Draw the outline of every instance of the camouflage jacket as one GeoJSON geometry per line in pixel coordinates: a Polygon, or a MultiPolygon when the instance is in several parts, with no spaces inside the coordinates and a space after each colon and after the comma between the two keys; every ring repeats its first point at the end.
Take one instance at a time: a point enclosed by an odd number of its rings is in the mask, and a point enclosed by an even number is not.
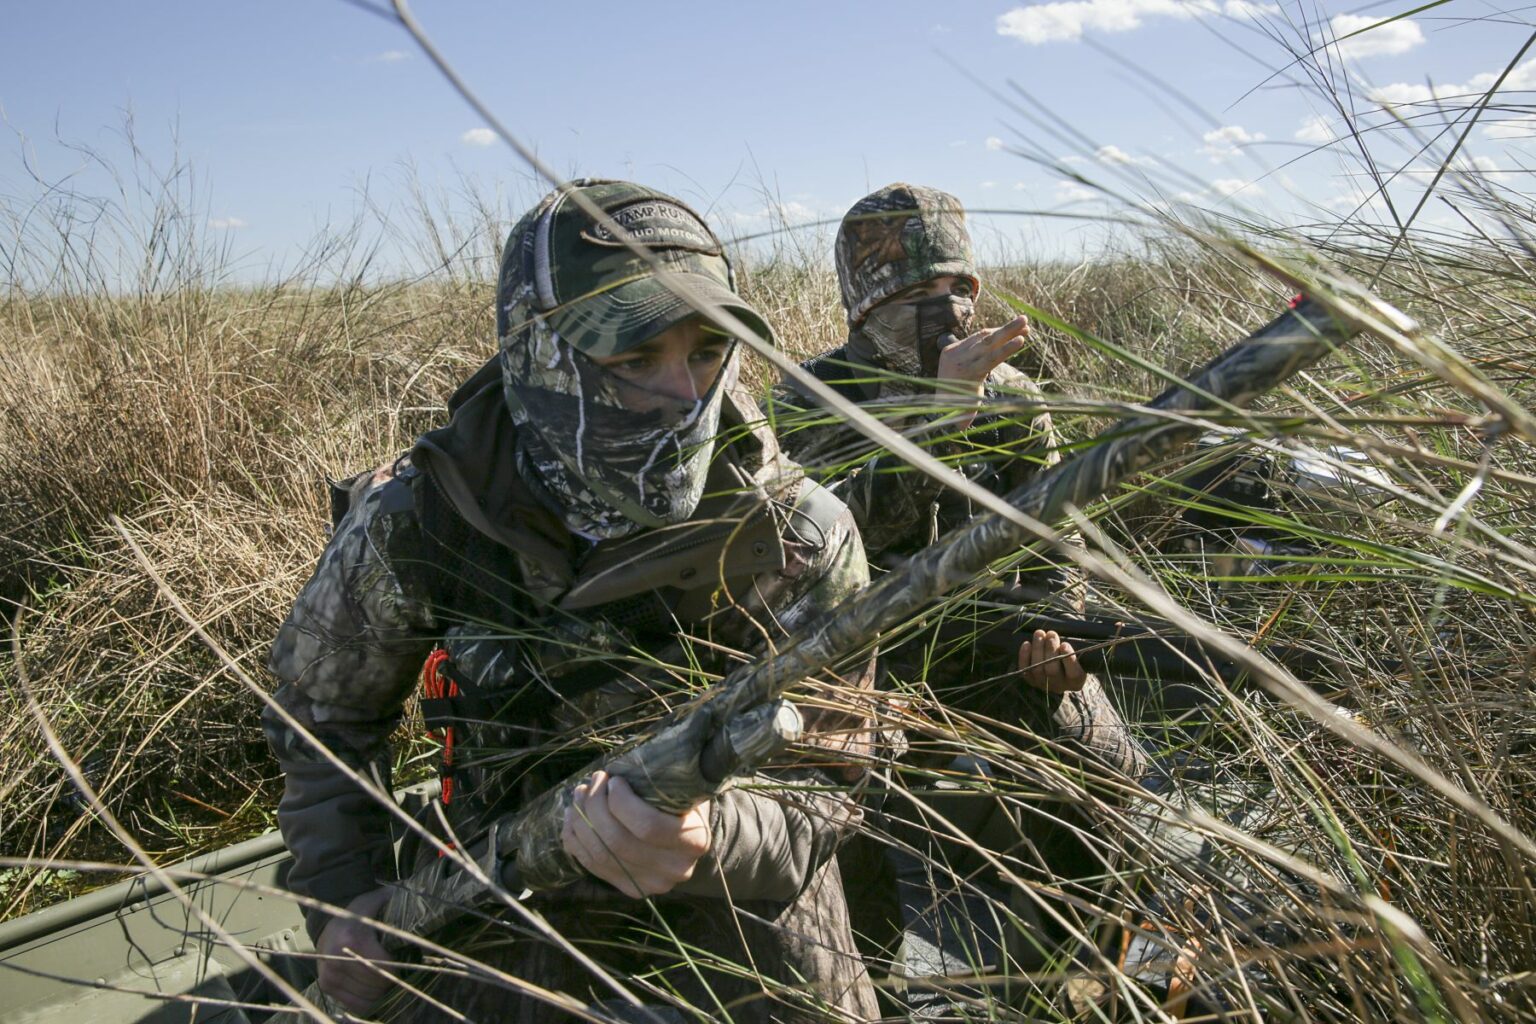
{"type": "MultiPolygon", "coordinates": [[[[890,567],[968,521],[975,512],[972,502],[888,455],[870,454],[873,444],[839,418],[813,418],[818,402],[788,382],[775,388],[766,411],[791,457],[834,481],[829,484],[850,507],[872,562],[890,567]]],[[[1145,772],[1146,758],[1097,678],[1092,675],[1080,693],[1047,696],[1020,683],[1014,663],[990,659],[964,644],[941,643],[921,629],[902,644],[882,651],[882,664],[899,685],[921,682],[950,706],[1019,722],[1046,742],[1064,742],[1134,778],[1145,772]]],[[[1041,409],[1026,420],[982,413],[970,428],[932,441],[915,435],[931,454],[959,467],[972,481],[1000,496],[1028,481],[1033,474],[1060,461],[1060,444],[1049,411],[1041,409]]],[[[1052,614],[1082,610],[1085,595],[1075,566],[1041,559],[1022,566],[1008,584],[1023,583],[1022,591],[1054,593],[1052,614]]],[[[803,367],[849,399],[879,413],[876,392],[841,348],[802,363],[803,367]]],[[[985,387],[986,401],[1039,400],[1044,395],[1036,382],[1006,363],[990,372],[985,387]]],[[[887,423],[912,435],[922,421],[911,415],[887,423]]],[[[970,613],[956,607],[951,614],[962,620],[970,613]]],[[[990,593],[1002,598],[1011,591],[1006,586],[990,593]]]]}
{"type": "MultiPolygon", "coordinates": [[[[834,487],[853,513],[870,559],[911,554],[969,519],[974,511],[969,501],[894,458],[871,453],[873,444],[841,420],[812,420],[807,411],[817,408],[815,400],[787,382],[775,388],[768,411],[790,456],[809,468],[828,470],[841,479],[834,487]]],[[[1004,493],[1027,480],[1033,473],[1060,460],[1059,445],[1049,412],[1042,409],[1027,420],[981,415],[971,427],[935,438],[914,435],[934,456],[959,467],[968,477],[995,493],[1004,493]]],[[[873,389],[850,364],[843,347],[807,361],[802,366],[848,398],[879,414],[873,389]]],[[[1044,396],[1034,380],[1005,364],[991,371],[985,386],[986,401],[1039,400],[1044,396]]],[[[888,424],[909,434],[921,426],[921,415],[882,416],[888,424]]],[[[890,405],[893,411],[904,410],[898,399],[890,405]]]]}
{"type": "MultiPolygon", "coordinates": [[[[456,411],[452,425],[422,438],[409,457],[355,479],[343,490],[335,533],[275,639],[269,665],[281,684],[275,702],[355,770],[389,785],[390,741],[428,653],[445,641],[481,708],[465,718],[490,717],[479,737],[487,768],[477,774],[482,807],[512,808],[593,757],[595,743],[636,731],[715,672],[843,600],[868,580],[857,530],[846,508],[780,457],[771,434],[744,426],[739,404],[732,404],[733,439],[717,455],[705,506],[669,540],[659,530],[596,545],[571,536],[506,468],[515,433],[494,385],[456,411]],[[433,487],[476,529],[435,538],[443,505],[433,487]],[[653,607],[665,590],[662,627],[673,647],[655,641],[653,607]],[[606,672],[572,673],[598,663],[606,672]]],[[[826,764],[869,742],[862,711],[810,719],[815,767],[773,769],[775,784],[809,778],[816,786],[736,787],[713,802],[715,846],[679,894],[794,901],[859,818],[858,805],[824,784],[826,764]]],[[[287,778],[278,819],[295,861],[288,883],[293,890],[340,906],[396,875],[386,813],[270,708],[263,725],[287,778]]],[[[874,673],[864,664],[822,706],[854,708],[847,691],[869,687],[874,673]]],[[[309,930],[316,935],[327,918],[312,914],[309,930]]],[[[847,784],[852,772],[827,769],[847,784]]]]}

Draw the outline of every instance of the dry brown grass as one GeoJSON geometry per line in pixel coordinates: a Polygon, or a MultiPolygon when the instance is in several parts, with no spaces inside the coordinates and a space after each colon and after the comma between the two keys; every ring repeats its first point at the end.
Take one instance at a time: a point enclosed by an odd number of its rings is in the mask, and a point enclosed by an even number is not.
{"type": "MultiPolygon", "coordinates": [[[[214,846],[269,819],[275,769],[254,726],[257,704],[168,611],[110,522],[120,515],[216,635],[254,671],[262,670],[266,645],[324,540],[326,478],[392,458],[433,417],[455,380],[489,351],[489,330],[465,332],[463,324],[488,320],[486,290],[424,285],[413,288],[191,292],[148,303],[119,298],[19,300],[3,306],[7,370],[0,388],[0,445],[14,469],[14,486],[0,510],[5,559],[0,571],[0,593],[14,604],[25,668],[67,747],[88,764],[109,805],[135,822],[147,846],[172,858],[214,846]]],[[[101,852],[75,838],[95,834],[57,768],[49,766],[15,685],[8,685],[0,757],[18,768],[1,788],[0,849],[30,855],[101,852]]],[[[11,890],[11,913],[29,905],[11,890]]]]}
{"type": "MultiPolygon", "coordinates": [[[[1278,1020],[1535,1020],[1536,861],[1494,831],[1495,815],[1523,837],[1536,837],[1536,714],[1531,681],[1536,597],[1536,446],[1501,431],[1458,368],[1430,371],[1379,341],[1366,342],[1266,401],[1263,440],[1297,451],[1344,443],[1369,450],[1400,492],[1391,504],[1329,517],[1297,500],[1282,516],[1321,545],[1322,556],[1213,589],[1207,564],[1166,548],[1183,494],[1172,463],[1088,513],[1120,570],[1149,574],[1184,604],[1242,640],[1284,639],[1342,653],[1330,694],[1350,715],[1492,810],[1467,812],[1440,785],[1251,689],[1224,698],[1209,736],[1157,750],[1166,763],[1215,761],[1241,782],[1246,807],[1205,864],[1185,869],[1184,902],[1155,901],[1128,877],[1089,916],[1116,917],[1208,943],[1194,959],[1199,981],[1278,1020]],[[1464,514],[1436,522],[1478,480],[1464,514]]],[[[253,670],[324,541],[324,479],[389,459],[438,416],[453,385],[491,352],[491,292],[482,261],[400,285],[343,272],[257,288],[217,287],[218,267],[191,259],[177,275],[105,290],[98,273],[37,289],[16,281],[0,306],[0,458],[11,470],[0,512],[0,595],[13,602],[20,666],[7,661],[0,733],[0,850],[41,859],[120,858],[45,752],[17,685],[20,667],[66,748],[141,842],[167,860],[212,847],[268,824],[279,784],[256,725],[259,703],[194,639],[131,556],[111,517],[118,516],[180,599],[242,665],[253,670]]],[[[1022,300],[1045,311],[1030,356],[1064,396],[1058,424],[1076,441],[1109,420],[1104,406],[1159,390],[1154,374],[1084,340],[1101,339],[1154,364],[1182,372],[1271,316],[1284,292],[1239,258],[1237,244],[1153,238],[1137,255],[1068,264],[1019,262],[989,271],[988,320],[1022,300]]],[[[1490,250],[1479,237],[1406,244],[1367,235],[1314,247],[1414,314],[1515,404],[1536,408],[1536,307],[1520,244],[1534,218],[1511,206],[1508,250],[1490,250]]],[[[797,356],[841,341],[835,286],[824,264],[784,247],[748,258],[742,284],[797,356]]],[[[1148,823],[1087,799],[1104,840],[1156,874],[1158,861],[1138,851],[1148,823]]],[[[931,709],[932,742],[1013,757],[984,726],[931,709]]],[[[428,262],[496,229],[435,230],[428,262]]],[[[6,915],[37,906],[36,894],[13,881],[4,889],[6,915]]],[[[1176,772],[1186,799],[1202,806],[1202,786],[1176,772]]],[[[1303,249],[1296,233],[1269,244],[1303,249]]]]}

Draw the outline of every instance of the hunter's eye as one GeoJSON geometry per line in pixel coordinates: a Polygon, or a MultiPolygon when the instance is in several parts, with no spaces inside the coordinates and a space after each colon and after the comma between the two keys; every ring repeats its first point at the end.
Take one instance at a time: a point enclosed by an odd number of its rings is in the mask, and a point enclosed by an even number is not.
{"type": "Polygon", "coordinates": [[[608,364],[608,368],[622,376],[633,377],[642,375],[650,371],[654,364],[654,359],[648,354],[637,354],[608,364]]]}

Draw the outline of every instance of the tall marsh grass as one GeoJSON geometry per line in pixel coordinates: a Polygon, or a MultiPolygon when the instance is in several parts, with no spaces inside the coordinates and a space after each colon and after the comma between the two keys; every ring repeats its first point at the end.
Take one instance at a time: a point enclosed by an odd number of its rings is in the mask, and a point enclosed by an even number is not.
{"type": "MultiPolygon", "coordinates": [[[[1536,437],[1521,431],[1520,411],[1536,409],[1536,293],[1531,272],[1536,215],[1528,195],[1460,169],[1452,201],[1479,214],[1460,231],[1348,220],[1277,226],[1253,218],[1149,220],[1132,249],[1072,263],[1013,258],[986,269],[986,318],[996,322],[1024,303],[1040,312],[1024,364],[1045,380],[1070,449],[1163,384],[1150,367],[1185,373],[1272,316],[1289,293],[1245,256],[1252,248],[1355,277],[1422,323],[1425,335],[1397,344],[1369,338],[1266,398],[1252,417],[1223,425],[1279,462],[1358,448],[1385,479],[1341,505],[1293,490],[1276,513],[1226,511],[1234,528],[1263,527],[1310,541],[1312,554],[1259,561],[1242,575],[1182,544],[1188,459],[1168,463],[1083,512],[1079,528],[1111,569],[1092,588],[1130,619],[1145,613],[1134,584],[1145,580],[1243,644],[1297,643],[1336,658],[1337,671],[1311,682],[1349,725],[1336,727],[1261,687],[1220,688],[1208,729],[1168,730],[1150,713],[1136,723],[1165,776],[1156,796],[1128,810],[1069,779],[1005,724],[952,713],[916,692],[893,714],[921,744],[987,755],[1032,781],[1008,796],[1027,806],[1040,786],[1086,813],[1112,883],[1076,895],[1083,928],[1114,922],[1160,949],[1182,986],[1237,1020],[1536,1020],[1536,437]],[[1178,819],[1204,846],[1193,858],[1163,848],[1155,818],[1178,819]],[[1214,765],[1240,796],[1233,804],[1209,785],[1214,765]]],[[[280,783],[256,725],[259,704],[169,608],[124,541],[131,536],[199,622],[252,673],[325,540],[325,479],[384,462],[440,417],[452,387],[491,353],[492,251],[509,211],[481,198],[463,223],[421,198],[419,223],[392,228],[417,243],[417,277],[385,281],[370,270],[377,250],[358,226],[317,240],[309,260],[271,284],[230,285],[227,251],[200,238],[184,167],[106,197],[53,195],[44,211],[0,208],[9,280],[0,284],[0,582],[15,640],[0,692],[0,851],[45,862],[125,858],[46,751],[20,680],[115,816],[159,859],[176,859],[269,826],[280,783]],[[126,275],[117,253],[141,250],[126,275]]],[[[835,283],[826,264],[787,241],[744,251],[742,285],[796,357],[842,341],[835,283]]],[[[1169,1020],[1179,995],[1138,989],[1122,948],[1060,970],[1079,981],[1076,1000],[1035,1003],[1036,1018],[1169,1020]]],[[[36,908],[41,894],[14,877],[0,893],[6,916],[36,908]]],[[[1014,863],[1006,875],[1022,890],[1044,891],[1053,883],[1014,863]]],[[[1366,158],[1385,162],[1377,136],[1354,136],[1366,158]]],[[[1002,1020],[1020,1011],[992,1004],[975,1012],[1002,1020]]]]}

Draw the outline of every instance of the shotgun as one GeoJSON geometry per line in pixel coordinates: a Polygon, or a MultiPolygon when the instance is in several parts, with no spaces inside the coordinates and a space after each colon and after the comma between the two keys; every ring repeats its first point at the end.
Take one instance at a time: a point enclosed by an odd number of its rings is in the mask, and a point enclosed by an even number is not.
{"type": "MultiPolygon", "coordinates": [[[[597,767],[624,777],[636,792],[659,809],[682,813],[715,795],[734,775],[748,774],[799,737],[800,717],[783,696],[792,686],[871,646],[871,641],[923,614],[938,598],[975,577],[995,561],[1039,545],[1029,530],[997,511],[975,517],[870,586],[848,603],[808,623],[799,638],[775,654],[737,668],[703,695],[678,708],[652,732],[571,777],[518,810],[491,822],[485,834],[461,851],[476,862],[478,873],[465,870],[455,857],[438,858],[398,884],[382,919],[408,933],[426,935],[469,911],[497,905],[478,877],[482,875],[512,891],[553,889],[581,878],[585,872],[563,850],[560,833],[576,787],[597,767]]],[[[1148,411],[1112,427],[1081,454],[1043,472],[1004,498],[1014,509],[1048,525],[1064,520],[1068,507],[1083,507],[1201,434],[1200,415],[1243,406],[1351,340],[1362,328],[1314,300],[1299,295],[1284,313],[1208,363],[1185,384],[1171,386],[1148,404],[1148,411]]],[[[1002,626],[1001,643],[1014,643],[1002,626]]]]}

